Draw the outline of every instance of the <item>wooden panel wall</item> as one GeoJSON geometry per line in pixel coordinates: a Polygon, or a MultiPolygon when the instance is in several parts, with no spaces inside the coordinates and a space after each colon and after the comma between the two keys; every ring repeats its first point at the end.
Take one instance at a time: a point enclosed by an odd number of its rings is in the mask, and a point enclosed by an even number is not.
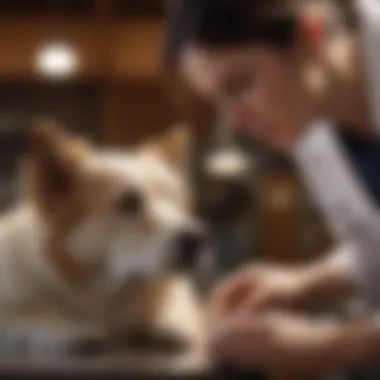
{"type": "Polygon", "coordinates": [[[333,240],[320,214],[315,210],[310,210],[310,199],[297,174],[293,171],[285,173],[269,173],[264,175],[257,187],[257,200],[258,246],[261,257],[272,261],[289,262],[312,260],[325,252],[332,246],[333,240]]]}
{"type": "Polygon", "coordinates": [[[118,145],[128,145],[138,143],[149,136],[160,133],[172,124],[180,119],[176,110],[171,103],[162,85],[158,82],[151,82],[143,82],[129,83],[128,85],[110,86],[106,90],[103,106],[103,119],[108,128],[104,129],[103,139],[107,144],[118,145]]]}
{"type": "Polygon", "coordinates": [[[304,221],[304,194],[299,184],[291,174],[269,174],[264,177],[259,185],[258,192],[258,207],[259,239],[260,255],[267,259],[278,261],[292,261],[301,259],[304,253],[302,242],[302,228],[304,221]]]}
{"type": "Polygon", "coordinates": [[[90,83],[99,87],[99,122],[103,141],[108,144],[132,144],[147,134],[158,132],[176,120],[186,120],[196,127],[196,136],[207,136],[212,126],[209,109],[202,106],[179,85],[170,86],[175,82],[164,77],[161,62],[161,54],[164,30],[164,21],[159,18],[117,18],[112,12],[114,0],[96,0],[94,14],[82,16],[25,16],[15,15],[10,18],[0,17],[0,82],[7,83],[21,82],[26,84],[47,83],[59,93],[62,86],[41,77],[36,71],[35,62],[37,52],[43,45],[58,37],[74,46],[79,56],[80,65],[77,74],[62,84],[90,83]]]}
{"type": "Polygon", "coordinates": [[[100,58],[98,52],[98,45],[95,24],[76,20],[71,20],[67,23],[63,23],[58,27],[56,24],[56,20],[48,18],[13,18],[0,21],[0,56],[2,57],[0,61],[0,78],[4,80],[35,80],[40,79],[35,68],[35,58],[38,51],[43,45],[49,42],[56,36],[60,36],[73,45],[77,49],[80,59],[80,65],[78,74],[75,79],[84,79],[93,78],[98,75],[100,68],[100,58]]]}
{"type": "Polygon", "coordinates": [[[35,117],[54,117],[69,125],[71,128],[93,136],[98,136],[100,128],[99,121],[99,114],[100,92],[98,86],[87,84],[82,84],[59,86],[50,86],[29,83],[25,84],[20,83],[18,84],[0,84],[0,128],[8,125],[10,119],[12,125],[28,124],[35,117]]]}
{"type": "Polygon", "coordinates": [[[61,38],[74,46],[78,52],[80,63],[79,71],[72,80],[98,80],[106,77],[110,80],[121,81],[138,78],[149,79],[159,76],[160,70],[161,49],[164,27],[162,22],[154,20],[139,20],[111,22],[104,29],[99,19],[79,18],[72,18],[58,22],[54,18],[40,17],[15,17],[11,19],[1,19],[0,30],[0,80],[43,80],[36,71],[35,64],[36,53],[46,43],[57,38],[61,38]],[[108,64],[104,65],[105,58],[107,58],[108,64]]]}

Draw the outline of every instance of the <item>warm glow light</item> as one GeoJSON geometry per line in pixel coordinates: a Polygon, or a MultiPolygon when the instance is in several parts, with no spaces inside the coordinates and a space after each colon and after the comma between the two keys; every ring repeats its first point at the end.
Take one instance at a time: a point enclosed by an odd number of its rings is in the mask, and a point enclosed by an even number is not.
{"type": "Polygon", "coordinates": [[[217,177],[238,177],[246,175],[249,171],[251,167],[251,163],[248,156],[238,149],[233,148],[231,149],[227,149],[212,153],[206,160],[205,167],[206,165],[206,172],[210,175],[217,177]]]}
{"type": "Polygon", "coordinates": [[[36,58],[36,67],[39,73],[44,76],[56,79],[64,79],[73,75],[74,75],[78,68],[79,64],[78,57],[76,51],[70,44],[62,42],[54,42],[43,46],[37,53],[36,58]]]}

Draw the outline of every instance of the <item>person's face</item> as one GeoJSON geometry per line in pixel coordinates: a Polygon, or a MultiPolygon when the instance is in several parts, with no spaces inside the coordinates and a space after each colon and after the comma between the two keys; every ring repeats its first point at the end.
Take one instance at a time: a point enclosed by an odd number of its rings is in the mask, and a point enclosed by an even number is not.
{"type": "Polygon", "coordinates": [[[317,112],[319,100],[323,91],[323,77],[317,57],[311,54],[311,50],[300,47],[295,47],[284,50],[277,49],[262,45],[224,50],[215,50],[192,46],[187,47],[181,56],[181,71],[189,83],[199,94],[216,103],[226,114],[232,126],[249,135],[277,149],[286,150],[290,149],[301,135],[304,128],[317,112]]]}

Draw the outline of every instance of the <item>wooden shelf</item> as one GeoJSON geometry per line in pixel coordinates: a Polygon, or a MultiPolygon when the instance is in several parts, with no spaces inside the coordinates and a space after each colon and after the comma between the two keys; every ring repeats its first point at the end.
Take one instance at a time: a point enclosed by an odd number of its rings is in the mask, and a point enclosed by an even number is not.
{"type": "Polygon", "coordinates": [[[79,69],[73,80],[78,81],[93,81],[108,78],[112,80],[127,80],[131,78],[153,78],[160,75],[161,49],[164,31],[164,26],[162,22],[153,20],[135,19],[128,21],[123,20],[108,24],[100,30],[98,20],[91,18],[72,18],[58,22],[54,18],[44,17],[23,17],[19,16],[8,19],[2,19],[0,25],[0,80],[5,81],[18,80],[43,81],[36,71],[35,60],[37,52],[42,46],[58,37],[72,44],[76,50],[79,57],[79,69]],[[108,65],[103,64],[107,61],[108,65]]]}
{"type": "MultiPolygon", "coordinates": [[[[87,15],[94,15],[97,11],[97,4],[99,0],[32,0],[2,0],[0,3],[0,14],[10,16],[23,14],[26,15],[64,15],[68,16],[87,15]]],[[[112,3],[110,9],[112,17],[125,17],[129,18],[133,17],[162,18],[165,6],[165,0],[113,0],[105,2],[112,3]]]]}

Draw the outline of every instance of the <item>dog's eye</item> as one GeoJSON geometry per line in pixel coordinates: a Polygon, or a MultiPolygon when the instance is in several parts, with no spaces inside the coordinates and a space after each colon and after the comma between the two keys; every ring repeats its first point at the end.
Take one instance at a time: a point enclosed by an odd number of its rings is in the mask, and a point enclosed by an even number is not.
{"type": "Polygon", "coordinates": [[[143,207],[143,201],[141,195],[137,192],[133,191],[129,191],[122,195],[118,201],[116,203],[115,208],[118,213],[128,215],[138,215],[141,211],[143,207]]]}

